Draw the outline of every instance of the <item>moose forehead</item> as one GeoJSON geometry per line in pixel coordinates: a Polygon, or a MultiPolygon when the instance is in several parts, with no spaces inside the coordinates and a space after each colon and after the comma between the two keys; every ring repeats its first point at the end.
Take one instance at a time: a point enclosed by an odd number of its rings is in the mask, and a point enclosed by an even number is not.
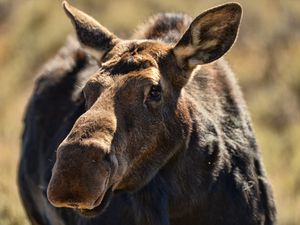
{"type": "Polygon", "coordinates": [[[159,65],[162,59],[167,56],[171,46],[157,41],[147,40],[134,40],[132,41],[122,41],[114,46],[102,59],[97,72],[90,77],[83,89],[86,97],[88,97],[87,104],[91,106],[92,103],[96,101],[100,94],[106,97],[102,97],[102,101],[106,98],[105,102],[113,96],[126,96],[127,101],[137,99],[141,90],[143,93],[147,92],[151,85],[155,85],[165,83],[163,77],[163,71],[160,71],[160,67],[159,65]]]}
{"type": "MultiPolygon", "coordinates": [[[[170,46],[156,41],[146,40],[140,40],[136,41],[123,41],[115,46],[114,48],[105,55],[100,66],[100,70],[107,74],[111,76],[118,75],[132,74],[136,74],[139,76],[143,76],[143,73],[137,73],[137,72],[153,67],[158,69],[158,61],[164,56],[165,56],[170,48],[170,46]]],[[[149,73],[145,73],[144,76],[149,76],[149,73]]]]}

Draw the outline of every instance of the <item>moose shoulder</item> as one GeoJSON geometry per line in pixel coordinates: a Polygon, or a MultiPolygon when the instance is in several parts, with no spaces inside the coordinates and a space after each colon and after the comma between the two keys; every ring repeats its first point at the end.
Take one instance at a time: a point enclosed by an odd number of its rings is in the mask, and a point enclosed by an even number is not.
{"type": "Polygon", "coordinates": [[[231,48],[237,36],[242,10],[238,4],[230,3],[213,8],[201,14],[192,21],[188,16],[181,14],[160,14],[152,18],[133,35],[133,40],[121,40],[91,17],[63,1],[64,10],[74,26],[80,45],[75,41],[70,41],[42,71],[28,106],[26,114],[18,182],[22,200],[32,224],[44,225],[48,224],[57,225],[81,224],[118,225],[123,224],[134,225],[270,225],[275,224],[275,208],[271,190],[266,178],[246,108],[233,74],[221,57],[231,48]],[[79,83],[84,83],[81,89],[79,83]]]}

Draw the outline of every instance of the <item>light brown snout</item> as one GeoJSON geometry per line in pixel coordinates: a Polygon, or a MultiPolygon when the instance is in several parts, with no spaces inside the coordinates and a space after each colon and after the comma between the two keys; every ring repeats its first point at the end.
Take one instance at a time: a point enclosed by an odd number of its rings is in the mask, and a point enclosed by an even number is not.
{"type": "Polygon", "coordinates": [[[57,159],[53,169],[52,177],[49,183],[47,193],[49,202],[56,207],[64,207],[80,209],[92,209],[99,206],[107,190],[110,177],[110,165],[109,158],[105,152],[97,142],[90,142],[88,143],[62,144],[57,151],[57,159]]]}

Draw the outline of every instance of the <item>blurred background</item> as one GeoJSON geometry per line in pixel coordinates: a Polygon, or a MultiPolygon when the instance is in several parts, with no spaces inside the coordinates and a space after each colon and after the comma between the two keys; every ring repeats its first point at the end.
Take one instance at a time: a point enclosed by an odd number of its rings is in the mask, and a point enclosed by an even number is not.
{"type": "MultiPolygon", "coordinates": [[[[242,88],[252,117],[257,139],[260,146],[268,176],[273,187],[278,213],[279,225],[295,225],[300,223],[300,47],[300,0],[235,0],[241,3],[244,9],[244,15],[238,40],[233,48],[226,56],[242,88]]],[[[29,225],[20,202],[16,185],[16,171],[20,150],[20,139],[22,128],[22,117],[35,80],[36,73],[46,60],[51,58],[64,43],[68,34],[72,31],[72,27],[64,14],[59,0],[0,0],[0,225],[29,225]]],[[[137,25],[146,20],[150,15],[163,11],[178,11],[185,12],[195,17],[204,10],[227,1],[222,0],[113,0],[69,0],[73,4],[96,18],[105,26],[124,38],[129,37],[137,25]]]]}

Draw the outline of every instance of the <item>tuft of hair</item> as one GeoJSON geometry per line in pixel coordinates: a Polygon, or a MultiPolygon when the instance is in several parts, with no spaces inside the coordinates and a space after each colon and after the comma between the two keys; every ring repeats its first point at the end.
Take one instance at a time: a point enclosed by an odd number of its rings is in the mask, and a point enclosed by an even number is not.
{"type": "Polygon", "coordinates": [[[183,34],[187,29],[192,21],[191,17],[185,14],[181,13],[160,13],[153,16],[149,19],[137,29],[133,36],[134,39],[144,39],[159,40],[166,43],[177,43],[183,34]]]}

